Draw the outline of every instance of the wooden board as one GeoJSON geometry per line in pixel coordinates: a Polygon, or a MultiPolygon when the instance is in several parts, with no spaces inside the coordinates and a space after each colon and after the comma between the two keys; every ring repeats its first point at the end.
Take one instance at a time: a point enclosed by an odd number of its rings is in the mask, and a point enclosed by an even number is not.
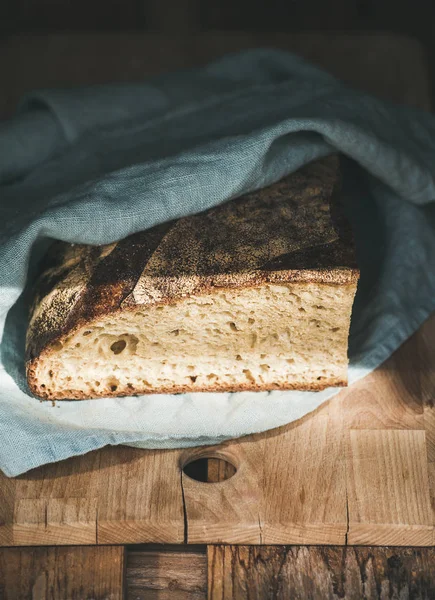
{"type": "MultiPolygon", "coordinates": [[[[430,545],[434,543],[435,467],[435,327],[433,318],[381,368],[300,421],[272,431],[222,444],[218,448],[165,451],[146,451],[127,448],[109,448],[38,469],[12,481],[0,475],[0,545],[101,544],[152,542],[266,544],[365,544],[430,545]],[[238,468],[235,476],[213,484],[195,481],[181,472],[184,462],[203,455],[226,458],[238,468]]],[[[143,57],[148,55],[148,70],[203,62],[224,52],[271,42],[270,37],[233,34],[225,37],[216,35],[168,40],[152,37],[126,37],[102,36],[98,39],[82,36],[33,40],[33,52],[23,52],[23,40],[9,40],[0,55],[6,90],[15,81],[21,59],[30,73],[25,85],[33,88],[32,75],[39,70],[38,85],[70,83],[86,83],[86,78],[100,82],[120,74],[145,74],[143,57]],[[161,50],[158,61],[143,49],[158,44],[161,50]],[[127,57],[136,56],[141,68],[123,71],[121,67],[133,64],[127,57]],[[78,68],[81,63],[90,67],[86,71],[78,68]],[[110,47],[114,61],[107,58],[110,47]],[[13,68],[7,62],[14,55],[13,68]]],[[[387,36],[276,36],[272,37],[275,46],[294,49],[356,85],[394,99],[427,108],[429,104],[427,79],[420,47],[404,39],[387,36]]],[[[9,100],[24,86],[17,82],[9,100]]]]}
{"type": "Polygon", "coordinates": [[[124,596],[124,547],[83,547],[26,549],[20,548],[0,550],[0,600],[84,600],[85,598],[95,600],[122,600],[124,596]]]}
{"type": "Polygon", "coordinates": [[[207,559],[205,547],[189,546],[182,547],[178,546],[145,546],[143,547],[131,547],[127,554],[126,582],[127,598],[137,600],[206,600],[207,594],[207,559]]]}
{"type": "Polygon", "coordinates": [[[339,544],[428,546],[434,544],[434,414],[435,380],[429,377],[435,363],[435,320],[433,316],[384,366],[301,420],[282,428],[224,443],[217,447],[167,451],[147,451],[123,447],[109,448],[38,469],[15,479],[0,478],[0,545],[105,544],[142,542],[264,544],[339,544]],[[181,467],[185,462],[203,456],[226,459],[237,467],[236,474],[224,481],[208,484],[183,475],[181,467]]]}
{"type": "Polygon", "coordinates": [[[404,549],[400,548],[350,547],[345,548],[264,546],[259,548],[240,546],[216,546],[208,548],[208,600],[280,600],[309,599],[354,600],[381,598],[395,600],[401,598],[430,599],[434,597],[435,583],[435,548],[404,549]]]}
{"type": "Polygon", "coordinates": [[[124,447],[113,447],[44,467],[12,480],[1,476],[0,481],[0,511],[0,546],[12,546],[64,544],[103,544],[157,542],[183,543],[184,539],[184,518],[178,459],[179,451],[146,452],[124,447]]]}
{"type": "Polygon", "coordinates": [[[96,600],[196,600],[271,600],[303,599],[360,600],[364,598],[378,598],[396,600],[400,598],[431,599],[435,588],[435,548],[290,546],[217,546],[183,547],[178,546],[84,547],[24,549],[13,548],[0,550],[0,599],[5,600],[82,600],[87,597],[96,600]]]}

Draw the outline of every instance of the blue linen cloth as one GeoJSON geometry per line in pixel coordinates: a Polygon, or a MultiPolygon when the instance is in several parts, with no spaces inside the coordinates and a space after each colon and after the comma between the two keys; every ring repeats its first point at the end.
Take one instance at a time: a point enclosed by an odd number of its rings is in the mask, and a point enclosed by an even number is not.
{"type": "Polygon", "coordinates": [[[24,374],[24,344],[30,284],[39,259],[52,239],[91,244],[107,244],[167,220],[204,210],[230,198],[270,184],[311,161],[337,151],[345,155],[344,190],[346,209],[355,233],[361,278],[353,312],[350,341],[350,382],[354,382],[381,364],[435,309],[435,204],[435,118],[429,113],[387,103],[353,89],[292,54],[266,49],[228,56],[201,69],[161,76],[142,83],[34,92],[24,99],[13,119],[0,124],[0,469],[11,477],[35,467],[112,444],[127,443],[149,448],[170,448],[213,443],[285,424],[311,411],[338,391],[331,388],[319,393],[293,392],[161,395],[76,402],[41,403],[27,392],[24,374]]]}

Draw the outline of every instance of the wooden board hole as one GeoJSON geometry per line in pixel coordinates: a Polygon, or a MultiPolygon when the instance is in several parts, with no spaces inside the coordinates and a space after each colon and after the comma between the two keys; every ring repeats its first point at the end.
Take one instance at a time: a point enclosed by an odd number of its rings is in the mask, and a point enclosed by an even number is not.
{"type": "Polygon", "coordinates": [[[224,481],[231,478],[236,473],[237,469],[232,463],[225,459],[208,456],[202,456],[198,458],[193,458],[184,465],[183,469],[183,473],[196,481],[207,483],[214,483],[224,481]]]}

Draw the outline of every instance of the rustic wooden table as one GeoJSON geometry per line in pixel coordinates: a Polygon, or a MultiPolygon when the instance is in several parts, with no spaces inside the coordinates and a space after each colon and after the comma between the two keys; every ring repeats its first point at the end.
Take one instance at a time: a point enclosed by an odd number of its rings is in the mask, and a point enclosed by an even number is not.
{"type": "MultiPolygon", "coordinates": [[[[16,479],[0,478],[0,599],[151,598],[178,600],[184,598],[236,599],[335,598],[435,598],[435,373],[435,318],[431,319],[381,368],[295,424],[214,447],[177,451],[146,451],[123,447],[109,448],[38,469],[16,479]],[[200,458],[195,474],[199,482],[183,472],[184,463],[200,458]]],[[[296,51],[354,85],[393,100],[429,110],[430,98],[424,57],[417,43],[394,36],[202,34],[180,37],[99,34],[6,39],[0,46],[0,70],[5,91],[0,98],[0,114],[9,115],[20,94],[36,87],[141,79],[144,75],[176,67],[203,63],[225,52],[264,44],[296,51]]]]}

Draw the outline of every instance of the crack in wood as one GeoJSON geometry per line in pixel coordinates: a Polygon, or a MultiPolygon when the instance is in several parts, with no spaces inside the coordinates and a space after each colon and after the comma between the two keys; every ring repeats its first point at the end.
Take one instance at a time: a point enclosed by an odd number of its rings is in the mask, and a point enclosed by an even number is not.
{"type": "Polygon", "coordinates": [[[95,542],[97,546],[99,544],[98,537],[98,503],[96,507],[95,520],[95,542]]]}
{"type": "Polygon", "coordinates": [[[258,516],[259,534],[259,543],[262,544],[263,544],[263,529],[261,521],[261,517],[259,513],[258,516]]]}
{"type": "MultiPolygon", "coordinates": [[[[345,500],[346,522],[346,529],[344,537],[344,546],[348,546],[348,541],[350,525],[349,504],[348,480],[347,453],[345,453],[344,468],[344,472],[345,494],[345,500]]],[[[345,443],[345,441],[342,435],[341,443],[345,443]]],[[[342,425],[343,427],[343,420],[342,425]]],[[[343,412],[342,415],[343,418],[343,412]]]]}
{"type": "Polygon", "coordinates": [[[345,459],[344,464],[345,489],[345,498],[346,520],[346,529],[344,539],[344,546],[348,546],[348,541],[350,525],[349,504],[348,482],[347,471],[347,462],[345,459]]]}
{"type": "Polygon", "coordinates": [[[350,525],[349,510],[349,502],[347,486],[346,484],[346,497],[345,495],[346,501],[346,527],[344,543],[345,546],[348,546],[348,538],[350,525]]]}
{"type": "Polygon", "coordinates": [[[183,508],[183,519],[184,525],[183,538],[183,542],[184,544],[188,544],[188,521],[186,501],[185,496],[183,482],[183,471],[181,467],[180,469],[180,476],[181,492],[183,508]]]}

